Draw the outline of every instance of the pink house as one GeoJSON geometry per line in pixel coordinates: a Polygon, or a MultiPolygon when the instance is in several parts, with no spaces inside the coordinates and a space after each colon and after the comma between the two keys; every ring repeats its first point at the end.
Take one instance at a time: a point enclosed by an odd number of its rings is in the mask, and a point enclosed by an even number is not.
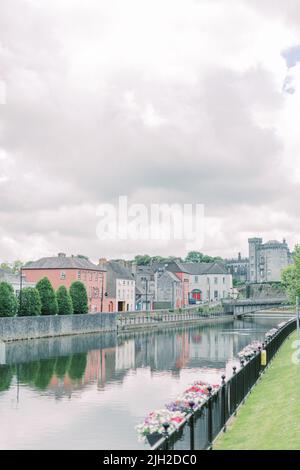
{"type": "Polygon", "coordinates": [[[81,281],[87,289],[89,308],[89,313],[101,312],[105,311],[106,286],[107,286],[106,274],[106,269],[102,267],[93,264],[88,258],[79,255],[68,257],[63,253],[59,253],[57,257],[51,257],[43,258],[35,262],[27,263],[22,269],[22,273],[25,277],[26,281],[36,283],[42,278],[47,277],[56,291],[62,285],[69,288],[74,281],[81,281]]]}

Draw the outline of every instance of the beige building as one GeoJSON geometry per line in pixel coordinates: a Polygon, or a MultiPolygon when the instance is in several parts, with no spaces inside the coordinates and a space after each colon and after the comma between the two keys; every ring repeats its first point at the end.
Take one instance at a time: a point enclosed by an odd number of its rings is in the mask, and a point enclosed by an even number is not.
{"type": "Polygon", "coordinates": [[[263,243],[262,238],[252,238],[248,240],[249,244],[249,279],[251,283],[274,282],[279,282],[281,279],[281,274],[283,269],[292,263],[292,256],[285,239],[281,242],[273,240],[263,243]]]}

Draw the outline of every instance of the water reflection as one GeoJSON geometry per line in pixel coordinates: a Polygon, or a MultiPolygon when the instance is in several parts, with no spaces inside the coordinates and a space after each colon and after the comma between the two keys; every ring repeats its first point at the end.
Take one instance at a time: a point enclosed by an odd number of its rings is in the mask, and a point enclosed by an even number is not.
{"type": "Polygon", "coordinates": [[[0,412],[2,425],[0,429],[0,448],[96,448],[121,449],[144,447],[137,442],[134,427],[148,411],[161,406],[179,393],[192,381],[198,379],[219,381],[222,373],[230,374],[238,352],[254,338],[263,339],[265,332],[281,320],[260,318],[251,320],[225,322],[211,326],[197,326],[152,332],[133,333],[117,336],[113,334],[67,337],[9,343],[5,345],[4,364],[0,366],[0,412]],[[31,418],[28,430],[28,413],[31,418]]]}

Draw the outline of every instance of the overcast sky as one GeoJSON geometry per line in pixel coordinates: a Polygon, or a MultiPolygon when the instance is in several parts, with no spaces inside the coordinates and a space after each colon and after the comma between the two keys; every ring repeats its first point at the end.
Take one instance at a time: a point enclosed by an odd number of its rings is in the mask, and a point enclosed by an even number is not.
{"type": "Polygon", "coordinates": [[[0,197],[0,261],[27,260],[55,254],[61,250],[69,254],[83,253],[95,261],[100,257],[132,257],[137,253],[185,255],[185,242],[125,241],[102,242],[96,238],[97,208],[101,203],[116,203],[118,195],[127,195],[132,203],[201,203],[205,205],[205,238],[200,250],[212,255],[233,256],[239,251],[247,255],[247,237],[260,236],[266,239],[287,239],[291,249],[300,239],[299,219],[300,147],[299,117],[300,101],[300,4],[297,0],[76,0],[0,0],[0,197]]]}

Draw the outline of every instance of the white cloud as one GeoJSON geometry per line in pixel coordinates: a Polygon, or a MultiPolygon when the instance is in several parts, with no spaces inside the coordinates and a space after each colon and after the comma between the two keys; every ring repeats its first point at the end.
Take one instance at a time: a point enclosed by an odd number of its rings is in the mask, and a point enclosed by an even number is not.
{"type": "Polygon", "coordinates": [[[115,200],[121,194],[127,194],[133,202],[197,202],[205,204],[208,217],[206,241],[203,250],[211,253],[232,254],[238,250],[245,251],[247,234],[264,234],[273,238],[285,236],[292,245],[299,235],[295,230],[299,213],[294,201],[300,179],[298,123],[298,65],[288,72],[293,78],[294,94],[283,92],[287,69],[282,51],[300,43],[297,21],[300,16],[300,5],[291,0],[284,4],[278,1],[187,0],[183,5],[181,0],[154,1],[130,0],[92,0],[88,2],[63,0],[28,1],[2,0],[0,8],[0,51],[1,79],[6,83],[6,103],[0,106],[0,149],[5,158],[0,159],[0,258],[32,258],[62,250],[87,253],[90,257],[132,255],[138,252],[184,254],[184,246],[177,243],[154,245],[150,243],[100,245],[96,237],[96,208],[98,203],[115,200]],[[244,212],[251,214],[252,225],[244,229],[244,212]]]}

